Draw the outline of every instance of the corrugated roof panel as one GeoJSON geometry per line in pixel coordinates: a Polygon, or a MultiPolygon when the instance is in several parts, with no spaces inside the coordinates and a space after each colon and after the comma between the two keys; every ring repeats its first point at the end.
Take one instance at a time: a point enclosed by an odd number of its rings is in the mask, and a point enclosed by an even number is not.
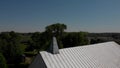
{"type": "Polygon", "coordinates": [[[52,54],[48,52],[44,51],[40,52],[41,55],[47,67],[48,68],[120,68],[120,46],[114,42],[106,42],[108,43],[93,44],[95,45],[82,46],[67,48],[61,49],[59,50],[59,54],[52,54]]]}

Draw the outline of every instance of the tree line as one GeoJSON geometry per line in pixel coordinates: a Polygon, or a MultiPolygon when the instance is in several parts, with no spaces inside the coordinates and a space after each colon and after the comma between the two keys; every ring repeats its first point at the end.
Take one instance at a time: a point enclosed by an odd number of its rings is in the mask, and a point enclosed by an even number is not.
{"type": "Polygon", "coordinates": [[[65,24],[57,23],[55,24],[54,24],[46,26],[45,31],[43,32],[26,33],[17,33],[13,31],[9,32],[1,32],[0,35],[0,61],[1,59],[0,64],[0,68],[5,68],[10,67],[6,65],[8,64],[12,64],[16,65],[21,63],[24,62],[24,54],[25,56],[27,52],[32,52],[36,51],[37,52],[41,51],[46,50],[48,49],[51,43],[53,35],[54,36],[57,38],[57,43],[58,41],[59,48],[64,48],[78,46],[89,44],[89,42],[88,37],[87,39],[88,33],[86,32],[67,32],[63,31],[68,28],[67,27],[65,24]]]}
{"type": "MultiPolygon", "coordinates": [[[[77,46],[81,46],[89,44],[102,43],[100,42],[114,41],[120,44],[120,33],[95,33],[81,32],[83,31],[77,32],[64,32],[66,31],[63,31],[67,29],[67,25],[59,23],[55,23],[57,24],[53,24],[46,26],[46,27],[44,32],[25,33],[18,33],[13,31],[9,32],[1,32],[0,35],[0,68],[12,68],[8,65],[11,64],[17,65],[22,63],[25,62],[25,59],[24,59],[27,55],[27,57],[31,56],[35,56],[39,51],[47,50],[51,44],[52,38],[54,35],[57,39],[58,45],[60,49],[63,48],[73,47],[77,46]]],[[[19,67],[18,65],[17,67],[19,67]]]]}
{"type": "Polygon", "coordinates": [[[118,43],[119,45],[120,43],[120,33],[89,33],[88,36],[91,40],[90,44],[91,43],[92,44],[104,42],[110,41],[114,41],[118,43]]]}
{"type": "Polygon", "coordinates": [[[12,68],[8,65],[10,64],[14,64],[15,66],[24,62],[25,62],[25,59],[24,58],[29,54],[33,56],[34,56],[40,51],[47,50],[51,44],[52,38],[54,35],[57,39],[58,45],[60,49],[63,48],[73,47],[77,46],[81,46],[89,44],[102,43],[100,42],[114,41],[120,44],[120,33],[95,33],[81,32],[83,31],[77,32],[65,32],[64,30],[68,29],[67,28],[67,26],[65,24],[57,23],[55,24],[54,24],[46,26],[45,31],[43,32],[26,33],[18,33],[13,31],[9,32],[1,32],[0,35],[0,68],[12,68]]]}

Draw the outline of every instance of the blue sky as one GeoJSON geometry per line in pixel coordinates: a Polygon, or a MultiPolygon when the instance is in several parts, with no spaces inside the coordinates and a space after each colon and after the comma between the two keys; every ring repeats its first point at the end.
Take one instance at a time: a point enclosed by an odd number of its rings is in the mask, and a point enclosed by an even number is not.
{"type": "Polygon", "coordinates": [[[18,32],[29,32],[44,31],[45,27],[48,25],[59,22],[67,25],[67,31],[79,31],[98,32],[120,32],[120,0],[0,0],[0,32],[3,31],[10,31],[12,30],[18,32]]]}

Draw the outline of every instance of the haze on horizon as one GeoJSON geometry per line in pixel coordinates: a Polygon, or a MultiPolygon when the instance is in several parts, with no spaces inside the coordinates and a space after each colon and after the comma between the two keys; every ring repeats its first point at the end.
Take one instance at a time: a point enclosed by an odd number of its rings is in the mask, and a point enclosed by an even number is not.
{"type": "Polygon", "coordinates": [[[0,32],[4,31],[8,31],[25,32],[34,32],[39,31],[41,32],[45,30],[45,27],[51,24],[56,23],[63,23],[67,25],[67,31],[71,32],[72,31],[78,31],[97,32],[120,32],[120,0],[0,0],[0,32]]]}

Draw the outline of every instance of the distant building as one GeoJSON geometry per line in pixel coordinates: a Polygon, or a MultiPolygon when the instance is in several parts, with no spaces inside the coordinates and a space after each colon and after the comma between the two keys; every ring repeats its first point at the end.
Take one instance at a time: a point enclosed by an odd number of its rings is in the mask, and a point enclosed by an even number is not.
{"type": "Polygon", "coordinates": [[[57,43],[55,38],[53,38],[53,42],[50,48],[50,50],[46,51],[42,51],[38,54],[29,67],[30,68],[120,68],[120,45],[116,44],[118,43],[113,42],[109,42],[96,44],[83,46],[74,47],[61,49],[58,49],[57,43]]]}

